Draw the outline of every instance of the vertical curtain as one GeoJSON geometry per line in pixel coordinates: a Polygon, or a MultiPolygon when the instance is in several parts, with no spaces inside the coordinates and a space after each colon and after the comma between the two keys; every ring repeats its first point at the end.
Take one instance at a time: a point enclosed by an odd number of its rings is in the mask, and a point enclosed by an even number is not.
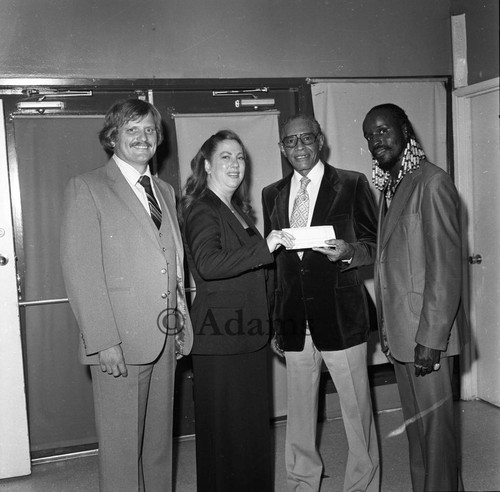
{"type": "Polygon", "coordinates": [[[371,183],[371,158],[362,131],[362,123],[367,112],[375,105],[386,103],[393,103],[404,109],[409,117],[429,159],[438,166],[447,169],[447,135],[446,90],[443,81],[411,81],[350,82],[340,81],[315,82],[311,87],[315,116],[321,125],[326,138],[328,156],[326,161],[337,167],[365,172],[371,183]]]}
{"type": "Polygon", "coordinates": [[[263,228],[261,198],[261,191],[268,184],[282,178],[281,161],[279,146],[278,111],[268,111],[270,112],[246,113],[208,114],[174,114],[178,149],[181,187],[184,187],[187,178],[191,172],[190,165],[191,160],[195,155],[205,140],[218,131],[224,129],[232,130],[239,135],[248,152],[249,160],[247,164],[247,179],[249,179],[249,191],[257,227],[262,234],[263,228]]]}
{"type": "MultiPolygon", "coordinates": [[[[446,90],[443,81],[420,81],[416,80],[400,81],[348,81],[336,80],[322,81],[318,80],[312,82],[311,89],[315,116],[322,128],[326,141],[323,157],[329,164],[339,168],[353,170],[364,173],[370,182],[372,173],[371,158],[362,130],[362,123],[367,112],[375,105],[387,103],[396,104],[405,110],[421,142],[429,160],[447,170],[446,90]]],[[[369,364],[385,363],[386,359],[381,351],[376,332],[372,332],[369,342],[369,364]]],[[[363,273],[366,277],[365,286],[373,299],[374,293],[372,273],[370,269],[364,269],[363,273]]],[[[372,187],[374,194],[378,198],[378,192],[372,187]]]]}
{"type": "MultiPolygon", "coordinates": [[[[97,134],[102,125],[103,117],[17,116],[14,121],[23,228],[24,272],[20,272],[24,280],[23,300],[57,299],[66,297],[59,259],[59,232],[63,190],[70,177],[100,166],[108,159],[98,142],[97,134]]],[[[40,451],[97,442],[95,430],[91,381],[87,368],[78,362],[78,328],[68,303],[24,307],[24,329],[26,343],[27,393],[31,451],[40,451]]]]}
{"type": "MultiPolygon", "coordinates": [[[[278,110],[268,112],[216,114],[174,114],[175,121],[179,160],[181,186],[183,187],[190,172],[190,162],[206,139],[221,129],[230,129],[239,135],[249,154],[249,165],[246,171],[250,173],[249,189],[252,207],[255,213],[256,226],[262,234],[263,229],[261,193],[263,187],[282,178],[282,170],[279,146],[278,110]]],[[[272,365],[272,379],[273,417],[286,415],[286,370],[284,364],[273,358],[272,365]]]]}

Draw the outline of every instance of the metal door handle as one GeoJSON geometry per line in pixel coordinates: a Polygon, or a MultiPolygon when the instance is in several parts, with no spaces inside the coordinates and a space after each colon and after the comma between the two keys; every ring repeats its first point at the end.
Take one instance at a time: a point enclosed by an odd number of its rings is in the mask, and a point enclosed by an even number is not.
{"type": "Polygon", "coordinates": [[[482,262],[482,256],[479,254],[474,254],[474,255],[468,257],[469,264],[481,264],[482,262]]]}
{"type": "Polygon", "coordinates": [[[0,255],[0,266],[5,266],[8,262],[9,261],[8,258],[7,258],[2,255],[0,255]]]}

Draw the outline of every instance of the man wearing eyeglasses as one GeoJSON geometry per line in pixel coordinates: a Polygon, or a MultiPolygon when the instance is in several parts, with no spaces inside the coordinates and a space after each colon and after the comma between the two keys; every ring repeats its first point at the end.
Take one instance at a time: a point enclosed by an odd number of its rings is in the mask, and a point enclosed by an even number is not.
{"type": "Polygon", "coordinates": [[[301,251],[281,249],[275,253],[276,265],[271,282],[274,337],[272,341],[273,350],[286,359],[288,402],[285,454],[288,490],[293,491],[319,491],[323,469],[323,464],[316,445],[318,406],[318,391],[322,362],[327,366],[338,393],[349,447],[343,491],[379,491],[379,456],[367,372],[367,338],[369,331],[369,318],[367,294],[357,268],[373,263],[376,250],[376,218],[374,201],[366,177],[360,173],[337,169],[319,159],[324,140],[319,123],[308,115],[296,115],[287,120],[281,130],[280,149],[293,168],[293,172],[281,180],[266,187],[263,191],[264,226],[267,234],[273,229],[332,225],[337,239],[328,240],[325,246],[301,251]]]}

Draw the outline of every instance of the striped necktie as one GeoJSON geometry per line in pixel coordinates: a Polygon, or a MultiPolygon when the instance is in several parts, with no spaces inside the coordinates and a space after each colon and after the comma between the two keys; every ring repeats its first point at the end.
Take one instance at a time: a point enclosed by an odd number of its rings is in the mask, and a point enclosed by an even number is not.
{"type": "Polygon", "coordinates": [[[148,201],[151,217],[157,228],[160,229],[161,224],[162,220],[162,213],[157,201],[154,196],[149,176],[143,175],[139,180],[139,182],[145,189],[148,201]]]}

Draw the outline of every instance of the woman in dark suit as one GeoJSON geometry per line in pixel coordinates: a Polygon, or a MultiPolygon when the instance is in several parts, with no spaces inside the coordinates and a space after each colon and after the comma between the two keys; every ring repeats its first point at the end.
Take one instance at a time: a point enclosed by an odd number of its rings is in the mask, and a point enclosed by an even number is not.
{"type": "Polygon", "coordinates": [[[180,218],[189,268],[196,284],[196,295],[192,305],[191,314],[195,335],[192,353],[194,385],[197,473],[197,492],[264,492],[273,490],[272,462],[269,415],[268,360],[269,323],[265,280],[266,272],[264,266],[273,262],[272,252],[281,245],[292,246],[293,237],[281,231],[273,231],[264,240],[249,218],[250,207],[244,182],[246,159],[245,149],[239,137],[228,129],[209,137],[191,162],[192,174],[187,180],[185,193],[180,205],[180,218]]]}

